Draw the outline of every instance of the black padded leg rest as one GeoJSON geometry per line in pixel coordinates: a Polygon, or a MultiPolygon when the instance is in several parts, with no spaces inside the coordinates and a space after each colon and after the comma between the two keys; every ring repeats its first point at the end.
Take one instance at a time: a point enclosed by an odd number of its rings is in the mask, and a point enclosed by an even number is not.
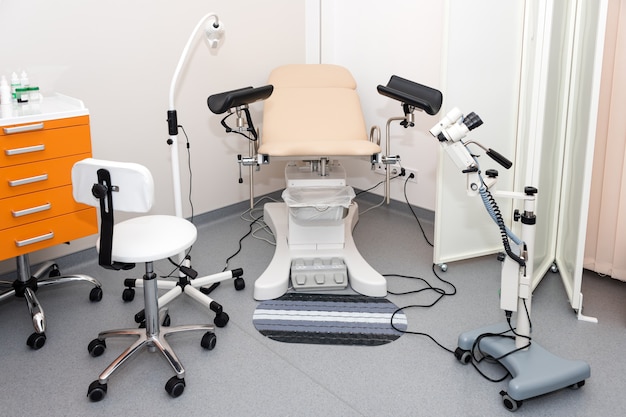
{"type": "Polygon", "coordinates": [[[379,85],[377,88],[379,93],[408,105],[416,107],[424,111],[430,115],[434,115],[438,113],[442,104],[442,93],[438,90],[414,82],[395,75],[392,75],[386,86],[379,85]]]}
{"type": "Polygon", "coordinates": [[[273,85],[267,85],[265,86],[256,88],[248,87],[229,91],[209,96],[207,102],[209,109],[216,114],[221,114],[232,108],[251,103],[268,98],[273,92],[273,85]]]}

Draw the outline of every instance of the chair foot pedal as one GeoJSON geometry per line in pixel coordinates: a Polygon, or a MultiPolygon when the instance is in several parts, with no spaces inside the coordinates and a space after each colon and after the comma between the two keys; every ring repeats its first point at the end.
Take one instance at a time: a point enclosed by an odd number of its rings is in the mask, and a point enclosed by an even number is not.
{"type": "Polygon", "coordinates": [[[316,258],[310,259],[300,258],[292,260],[291,269],[291,279],[294,290],[304,290],[319,289],[323,290],[330,289],[341,289],[347,287],[348,281],[347,268],[343,260],[336,257],[330,258],[316,258]]]}

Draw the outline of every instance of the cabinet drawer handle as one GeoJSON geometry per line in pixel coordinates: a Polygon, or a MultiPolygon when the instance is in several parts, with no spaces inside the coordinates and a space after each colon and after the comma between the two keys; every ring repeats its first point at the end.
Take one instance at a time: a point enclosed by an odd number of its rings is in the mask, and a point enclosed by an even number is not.
{"type": "Polygon", "coordinates": [[[7,156],[12,156],[16,155],[29,153],[41,151],[45,150],[45,145],[43,144],[38,144],[40,145],[36,145],[27,147],[11,149],[5,150],[6,157],[7,156]]]}
{"type": "Polygon", "coordinates": [[[18,241],[14,241],[17,247],[22,247],[36,243],[48,240],[54,238],[54,234],[51,230],[49,233],[35,237],[30,238],[18,241]]]}
{"type": "Polygon", "coordinates": [[[12,215],[16,218],[48,210],[51,208],[51,202],[50,204],[49,202],[42,205],[25,209],[14,211],[16,210],[12,210],[12,215]]]}
{"type": "Polygon", "coordinates": [[[20,126],[14,127],[7,127],[3,128],[4,134],[8,135],[10,134],[14,134],[28,132],[37,130],[41,130],[45,127],[43,122],[40,123],[20,126]]]}
{"type": "Polygon", "coordinates": [[[42,174],[40,175],[34,176],[32,177],[15,180],[10,180],[9,183],[10,186],[13,187],[24,185],[32,183],[44,181],[48,179],[48,174],[42,174]]]}

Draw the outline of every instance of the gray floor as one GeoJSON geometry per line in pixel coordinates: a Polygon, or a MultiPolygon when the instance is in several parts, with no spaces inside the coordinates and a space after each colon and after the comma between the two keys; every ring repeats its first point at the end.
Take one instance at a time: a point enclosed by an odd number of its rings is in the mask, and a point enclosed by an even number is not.
{"type": "MultiPolygon", "coordinates": [[[[244,291],[236,292],[230,282],[223,284],[212,294],[231,316],[228,326],[216,330],[218,341],[215,350],[205,351],[199,345],[200,334],[174,335],[169,341],[185,365],[187,386],[182,397],[171,399],[162,387],[173,374],[160,356],[144,353],[111,378],[107,397],[95,404],[86,397],[87,387],[126,346],[126,341],[109,340],[107,352],[99,358],[91,358],[86,346],[100,330],[134,326],[133,316],[141,307],[141,291],[133,302],[121,301],[122,280],[130,274],[105,271],[97,265],[95,251],[87,251],[57,260],[64,273],[88,273],[104,283],[104,299],[98,303],[88,301],[89,285],[79,283],[38,291],[48,321],[46,346],[35,352],[24,343],[33,330],[23,300],[11,300],[0,305],[0,348],[2,352],[0,386],[1,415],[92,416],[152,415],[305,416],[480,416],[508,415],[498,394],[507,382],[493,383],[482,378],[471,366],[463,365],[425,336],[406,334],[390,344],[376,347],[327,346],[279,343],[266,338],[254,329],[251,318],[257,303],[253,298],[253,282],[272,258],[273,246],[252,237],[245,238],[241,253],[230,262],[229,267],[243,267],[248,284],[244,291]]],[[[626,402],[623,385],[626,363],[621,357],[626,343],[626,286],[621,282],[585,271],[583,287],[586,315],[599,318],[598,325],[579,321],[568,303],[559,275],[550,272],[536,290],[533,302],[534,340],[558,356],[588,361],[592,375],[581,390],[567,389],[525,401],[516,414],[522,416],[621,416],[626,402]]],[[[452,263],[442,277],[455,285],[458,292],[430,308],[406,308],[410,331],[428,333],[444,346],[454,350],[459,333],[503,320],[503,313],[498,309],[499,265],[494,256],[452,263]]],[[[399,204],[389,207],[379,207],[363,215],[353,234],[363,256],[382,273],[423,277],[434,285],[451,291],[451,287],[437,280],[432,271],[432,249],[425,241],[416,222],[406,206],[399,204]]],[[[223,270],[226,258],[237,250],[239,238],[248,231],[249,224],[239,217],[245,205],[203,216],[199,220],[199,240],[192,250],[194,267],[203,275],[223,270]]],[[[169,304],[173,325],[210,322],[214,316],[185,295],[169,304]]],[[[418,293],[402,296],[388,295],[399,306],[430,304],[434,299],[434,293],[418,293]]],[[[390,277],[388,287],[394,292],[423,288],[424,284],[414,279],[390,277]]],[[[158,264],[157,273],[170,273],[169,263],[158,264]]],[[[428,236],[432,236],[433,224],[427,220],[422,222],[428,236]]],[[[489,366],[485,371],[496,377],[503,369],[489,366]]],[[[371,203],[360,202],[362,210],[371,203]]]]}

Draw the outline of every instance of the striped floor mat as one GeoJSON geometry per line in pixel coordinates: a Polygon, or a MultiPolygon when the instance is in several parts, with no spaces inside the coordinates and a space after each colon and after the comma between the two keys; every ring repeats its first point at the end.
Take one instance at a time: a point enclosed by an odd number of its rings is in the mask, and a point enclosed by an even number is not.
{"type": "Polygon", "coordinates": [[[407,327],[406,315],[394,304],[385,298],[376,298],[359,295],[314,294],[302,293],[288,293],[277,299],[264,301],[257,306],[253,316],[254,327],[263,335],[277,341],[292,343],[375,346],[388,343],[399,338],[407,327]],[[395,330],[390,324],[394,312],[393,320],[394,326],[402,331],[395,330]]]}

